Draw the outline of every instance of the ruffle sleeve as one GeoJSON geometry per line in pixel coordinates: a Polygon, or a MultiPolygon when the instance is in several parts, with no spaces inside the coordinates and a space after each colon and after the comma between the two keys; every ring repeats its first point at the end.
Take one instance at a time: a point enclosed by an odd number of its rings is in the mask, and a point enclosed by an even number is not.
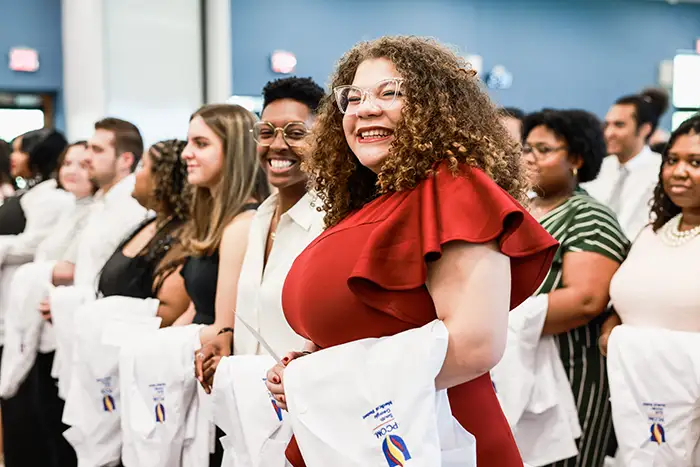
{"type": "Polygon", "coordinates": [[[388,216],[372,232],[356,262],[347,283],[355,295],[376,307],[382,291],[404,291],[423,287],[427,277],[427,263],[441,258],[444,244],[455,241],[479,244],[496,241],[502,253],[511,259],[511,307],[514,308],[534,293],[547,274],[558,245],[555,239],[514,199],[479,169],[461,165],[454,174],[445,163],[439,165],[433,175],[419,184],[416,189],[403,193],[401,199],[390,207],[388,216]]]}

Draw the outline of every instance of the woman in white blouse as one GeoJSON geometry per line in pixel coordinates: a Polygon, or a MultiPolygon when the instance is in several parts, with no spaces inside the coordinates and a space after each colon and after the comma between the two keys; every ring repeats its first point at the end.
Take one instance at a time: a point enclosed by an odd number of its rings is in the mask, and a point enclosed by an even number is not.
{"type": "Polygon", "coordinates": [[[634,244],[629,255],[612,280],[610,294],[616,313],[605,324],[600,343],[602,350],[607,350],[607,339],[615,325],[622,323],[631,325],[700,333],[700,288],[696,285],[700,274],[700,115],[696,115],[680,125],[672,135],[663,157],[663,161],[652,209],[653,223],[644,229],[634,244]]]}
{"type": "MultiPolygon", "coordinates": [[[[246,252],[239,279],[235,314],[255,329],[278,354],[284,354],[291,348],[303,348],[305,341],[287,325],[282,308],[281,294],[286,276],[294,260],[323,229],[323,214],[314,204],[314,194],[307,192],[307,176],[301,169],[306,137],[313,123],[313,119],[324,93],[323,89],[310,79],[292,77],[269,82],[263,90],[264,104],[261,121],[257,122],[254,129],[254,137],[258,145],[258,156],[266,172],[269,183],[277,189],[277,193],[268,198],[258,209],[251,226],[246,252]]],[[[206,391],[210,391],[217,365],[222,356],[266,353],[248,329],[236,322],[235,329],[225,328],[216,339],[203,347],[196,357],[197,376],[206,391]]]]}

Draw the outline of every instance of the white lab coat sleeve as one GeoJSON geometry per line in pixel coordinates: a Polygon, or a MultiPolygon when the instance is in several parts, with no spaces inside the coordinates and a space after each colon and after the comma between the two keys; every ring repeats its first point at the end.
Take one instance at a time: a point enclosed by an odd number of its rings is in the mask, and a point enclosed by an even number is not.
{"type": "Polygon", "coordinates": [[[8,251],[6,261],[21,264],[32,260],[37,249],[43,240],[49,235],[63,214],[74,206],[75,201],[72,195],[56,187],[56,180],[47,180],[26,193],[20,200],[26,219],[26,225],[24,231],[17,235],[10,251],[8,251]]]}
{"type": "Polygon", "coordinates": [[[10,305],[11,292],[14,275],[19,267],[19,265],[5,264],[4,266],[0,266],[0,347],[4,342],[5,315],[10,305]]]}
{"type": "Polygon", "coordinates": [[[72,428],[78,442],[74,446],[80,465],[111,465],[119,462],[122,448],[121,429],[121,396],[118,367],[119,357],[119,341],[115,341],[115,334],[120,327],[123,334],[129,333],[133,336],[139,336],[148,331],[155,332],[160,324],[160,319],[155,317],[158,300],[115,296],[101,299],[88,303],[75,312],[74,320],[74,333],[71,381],[64,411],[63,421],[72,428]]]}
{"type": "Polygon", "coordinates": [[[14,396],[21,385],[25,380],[35,361],[38,349],[43,320],[38,310],[38,305],[48,294],[48,284],[50,283],[54,262],[28,263],[19,268],[15,274],[11,286],[5,323],[5,339],[0,370],[0,397],[7,398],[14,396]]]}
{"type": "Polygon", "coordinates": [[[237,465],[248,465],[252,467],[284,467],[286,463],[284,452],[291,438],[291,428],[285,419],[284,412],[277,405],[268,392],[265,382],[266,373],[276,363],[271,356],[241,355],[228,357],[221,360],[218,366],[213,388],[215,421],[227,435],[222,442],[225,452],[230,451],[229,456],[236,459],[237,465]]]}
{"type": "Polygon", "coordinates": [[[542,294],[528,299],[509,313],[509,319],[506,349],[501,360],[491,371],[491,376],[499,401],[511,428],[516,426],[529,403],[534,389],[537,348],[540,341],[548,307],[548,295],[542,294]]]}
{"type": "Polygon", "coordinates": [[[451,415],[444,417],[436,398],[435,379],[443,365],[447,348],[448,331],[441,321],[437,320],[423,327],[380,339],[366,339],[326,349],[293,361],[285,371],[285,390],[293,432],[306,463],[310,466],[334,465],[340,467],[366,465],[402,465],[409,460],[416,465],[440,465],[444,467],[471,467],[476,465],[474,438],[461,428],[459,436],[451,436],[452,446],[443,446],[440,434],[455,428],[457,422],[451,415]]]}
{"type": "Polygon", "coordinates": [[[56,340],[56,352],[51,376],[58,379],[59,396],[65,400],[68,393],[72,368],[72,352],[74,333],[73,320],[76,310],[86,303],[95,299],[94,292],[88,287],[71,286],[67,287],[49,287],[49,301],[56,340]]]}
{"type": "MultiPolygon", "coordinates": [[[[149,334],[147,339],[130,342],[122,348],[120,359],[120,370],[129,371],[129,375],[122,375],[121,386],[126,410],[122,415],[121,423],[124,442],[125,465],[182,465],[188,424],[186,419],[194,415],[190,409],[192,404],[197,402],[197,383],[194,377],[194,352],[200,347],[199,338],[201,326],[190,326],[164,328],[149,334]]],[[[196,442],[204,451],[208,449],[210,439],[208,430],[196,442]]]]}

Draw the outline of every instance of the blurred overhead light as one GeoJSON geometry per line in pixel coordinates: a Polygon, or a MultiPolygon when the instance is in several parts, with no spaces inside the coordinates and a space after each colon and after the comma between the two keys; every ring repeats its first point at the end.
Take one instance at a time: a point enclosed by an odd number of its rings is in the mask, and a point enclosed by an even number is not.
{"type": "Polygon", "coordinates": [[[294,54],[286,51],[279,50],[272,53],[271,60],[271,67],[273,72],[283,74],[288,74],[294,72],[295,68],[297,64],[297,60],[294,54]]]}

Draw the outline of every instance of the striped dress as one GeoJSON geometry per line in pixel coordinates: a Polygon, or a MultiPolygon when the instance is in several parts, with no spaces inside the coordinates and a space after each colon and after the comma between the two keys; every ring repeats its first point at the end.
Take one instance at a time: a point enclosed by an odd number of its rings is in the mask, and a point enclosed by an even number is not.
{"type": "MultiPolygon", "coordinates": [[[[612,421],[605,359],[599,352],[597,343],[604,316],[599,316],[588,324],[559,335],[555,336],[563,363],[572,387],[578,410],[582,433],[579,443],[579,456],[554,463],[550,467],[603,467],[608,441],[612,435],[612,421]]],[[[563,256],[569,252],[594,252],[621,263],[627,255],[630,245],[612,211],[591,197],[581,189],[577,189],[569,199],[540,219],[541,225],[561,243],[549,273],[536,294],[548,293],[562,287],[562,276],[563,256]]]]}

